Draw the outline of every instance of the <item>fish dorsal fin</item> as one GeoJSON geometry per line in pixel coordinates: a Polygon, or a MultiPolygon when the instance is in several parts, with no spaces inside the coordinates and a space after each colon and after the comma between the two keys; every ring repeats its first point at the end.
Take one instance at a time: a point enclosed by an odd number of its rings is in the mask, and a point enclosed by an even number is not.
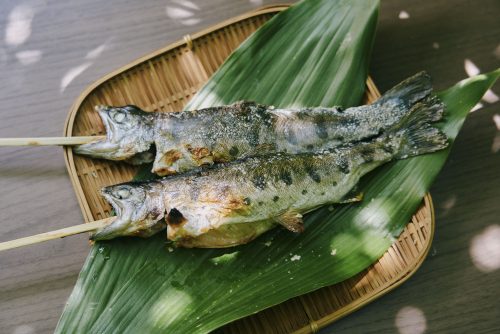
{"type": "Polygon", "coordinates": [[[275,218],[276,222],[283,226],[290,231],[298,233],[303,232],[304,228],[303,223],[303,216],[299,213],[295,211],[288,211],[275,218]]]}

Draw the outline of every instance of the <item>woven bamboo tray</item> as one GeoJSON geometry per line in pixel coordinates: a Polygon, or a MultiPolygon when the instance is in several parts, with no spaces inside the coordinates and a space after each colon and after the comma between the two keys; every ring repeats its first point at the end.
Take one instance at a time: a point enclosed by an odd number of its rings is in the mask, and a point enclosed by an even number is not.
{"type": "MultiPolygon", "coordinates": [[[[65,136],[104,135],[105,130],[98,115],[93,111],[93,107],[99,104],[118,105],[135,104],[148,111],[179,111],[217,69],[231,52],[252,33],[277,13],[288,6],[270,6],[234,18],[192,35],[185,36],[184,39],[143,57],[98,80],[82,93],[72,107],[65,125],[65,136]]],[[[381,259],[364,271],[348,280],[287,301],[281,304],[230,324],[221,329],[222,333],[312,333],[369,303],[403,283],[419,268],[429,250],[434,231],[434,217],[431,197],[427,193],[422,204],[398,239],[381,259]]],[[[72,154],[71,148],[66,148],[64,153],[67,167],[86,223],[110,216],[111,208],[99,195],[99,189],[105,186],[131,180],[138,168],[125,164],[92,159],[72,154]]],[[[381,96],[372,80],[368,79],[364,102],[369,103],[381,96]]]]}

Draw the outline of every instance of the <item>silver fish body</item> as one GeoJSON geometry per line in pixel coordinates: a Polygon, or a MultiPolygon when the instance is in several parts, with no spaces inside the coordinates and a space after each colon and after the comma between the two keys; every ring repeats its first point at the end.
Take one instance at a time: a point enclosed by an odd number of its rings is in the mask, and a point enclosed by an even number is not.
{"type": "Polygon", "coordinates": [[[375,103],[343,110],[337,107],[329,108],[281,109],[249,102],[242,102],[231,105],[192,111],[168,113],[147,113],[134,106],[119,107],[115,108],[101,106],[97,108],[107,130],[107,140],[83,145],[76,148],[75,153],[113,160],[129,160],[135,163],[151,162],[153,155],[149,150],[153,143],[156,148],[152,172],[162,176],[188,171],[200,166],[281,152],[293,154],[320,151],[363,140],[367,140],[383,133],[407,114],[414,104],[425,99],[431,94],[432,89],[429,76],[423,72],[404,81],[389,91],[375,103]]]}
{"type": "Polygon", "coordinates": [[[143,183],[112,186],[103,191],[117,212],[124,213],[113,223],[94,235],[95,239],[105,239],[127,234],[142,233],[145,226],[155,232],[166,226],[168,239],[173,240],[177,245],[187,247],[226,247],[248,242],[278,224],[296,232],[302,231],[302,215],[325,204],[342,202],[364,174],[389,161],[439,150],[447,146],[446,136],[429,124],[442,118],[443,107],[437,98],[431,98],[414,106],[411,111],[385,133],[367,142],[347,145],[320,153],[278,154],[272,156],[248,158],[242,161],[215,165],[214,167],[143,183]],[[118,195],[125,198],[126,202],[117,199],[118,195]],[[165,217],[166,225],[159,221],[165,217]]]}

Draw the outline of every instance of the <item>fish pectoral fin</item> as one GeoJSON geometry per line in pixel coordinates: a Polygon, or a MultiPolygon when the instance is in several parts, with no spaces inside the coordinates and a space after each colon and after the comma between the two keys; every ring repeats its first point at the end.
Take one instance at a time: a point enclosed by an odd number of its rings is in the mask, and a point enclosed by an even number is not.
{"type": "Polygon", "coordinates": [[[295,211],[288,211],[275,218],[275,221],[286,228],[287,229],[292,232],[299,233],[304,231],[303,218],[302,214],[299,213],[295,211]]]}
{"type": "Polygon", "coordinates": [[[362,192],[356,193],[350,192],[344,196],[339,202],[339,203],[343,204],[357,202],[362,201],[363,197],[364,197],[364,193],[362,192]]]}

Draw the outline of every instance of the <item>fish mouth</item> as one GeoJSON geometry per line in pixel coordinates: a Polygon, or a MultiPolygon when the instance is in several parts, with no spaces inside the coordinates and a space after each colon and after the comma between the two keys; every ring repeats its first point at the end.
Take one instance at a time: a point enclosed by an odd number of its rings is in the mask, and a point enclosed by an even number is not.
{"type": "Polygon", "coordinates": [[[106,159],[115,160],[114,154],[120,149],[120,145],[116,141],[116,133],[117,133],[115,125],[108,114],[112,107],[101,105],[95,106],[95,109],[98,113],[101,119],[106,130],[106,139],[93,142],[77,146],[73,150],[74,152],[81,155],[86,155],[91,156],[97,158],[102,158],[106,159]]]}
{"type": "Polygon", "coordinates": [[[106,200],[112,207],[116,214],[117,218],[113,222],[92,234],[90,237],[91,240],[107,240],[115,238],[123,235],[125,231],[129,228],[132,222],[132,216],[133,210],[129,207],[125,205],[121,202],[116,200],[113,196],[108,193],[105,188],[100,192],[106,200]]]}

